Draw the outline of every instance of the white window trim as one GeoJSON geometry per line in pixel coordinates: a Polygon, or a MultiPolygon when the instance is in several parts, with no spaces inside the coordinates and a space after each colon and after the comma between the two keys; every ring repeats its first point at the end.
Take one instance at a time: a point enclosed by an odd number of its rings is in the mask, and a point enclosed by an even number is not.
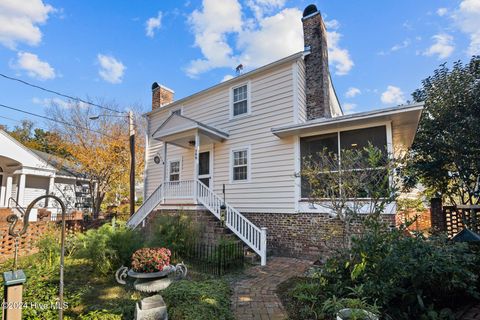
{"type": "Polygon", "coordinates": [[[229,179],[231,184],[236,184],[247,183],[251,182],[251,146],[249,145],[247,146],[231,148],[230,151],[229,172],[229,179]],[[234,152],[238,152],[239,151],[247,151],[247,179],[245,180],[234,180],[233,177],[234,152]]]}
{"type": "Polygon", "coordinates": [[[167,175],[168,179],[165,181],[172,182],[177,182],[175,181],[171,181],[170,178],[171,173],[170,175],[171,165],[169,165],[173,162],[179,162],[179,181],[183,180],[182,179],[182,160],[179,158],[173,158],[168,160],[167,175]]]}
{"type": "Polygon", "coordinates": [[[229,92],[229,119],[231,120],[238,119],[251,115],[251,81],[249,81],[230,87],[229,92]],[[234,98],[233,95],[234,89],[247,85],[247,111],[246,113],[234,116],[233,110],[234,102],[233,103],[234,98]]]}

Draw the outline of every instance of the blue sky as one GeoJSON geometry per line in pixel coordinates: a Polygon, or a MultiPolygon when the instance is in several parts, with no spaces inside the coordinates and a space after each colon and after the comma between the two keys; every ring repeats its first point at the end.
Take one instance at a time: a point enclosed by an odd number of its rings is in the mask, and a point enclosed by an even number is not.
{"type": "MultiPolygon", "coordinates": [[[[52,89],[83,98],[97,98],[116,102],[125,110],[132,105],[140,106],[145,111],[149,111],[151,98],[150,85],[155,81],[175,90],[176,100],[218,83],[234,75],[234,69],[240,62],[249,70],[303,49],[301,11],[312,1],[264,0],[239,0],[167,1],[137,0],[133,1],[13,0],[0,0],[0,72],[52,89]]],[[[480,54],[480,0],[329,1],[317,0],[315,3],[322,13],[329,32],[330,68],[337,93],[344,108],[349,112],[358,112],[404,103],[427,76],[441,63],[459,60],[468,61],[472,54],[480,54]]],[[[60,104],[65,103],[55,96],[0,78],[0,103],[41,114],[54,98],[60,104]]],[[[28,116],[0,108],[0,116],[20,120],[28,116]]],[[[16,122],[0,118],[0,123],[14,126],[16,122]]],[[[32,118],[40,126],[46,125],[40,120],[32,118]]]]}

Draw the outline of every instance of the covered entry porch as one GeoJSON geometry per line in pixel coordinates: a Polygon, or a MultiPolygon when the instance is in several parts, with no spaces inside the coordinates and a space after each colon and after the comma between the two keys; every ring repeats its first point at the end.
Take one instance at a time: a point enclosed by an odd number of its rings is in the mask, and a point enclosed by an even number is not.
{"type": "Polygon", "coordinates": [[[206,188],[213,189],[214,149],[215,144],[224,142],[228,137],[227,133],[189,118],[174,113],[153,133],[152,137],[157,140],[163,142],[162,155],[157,154],[154,158],[154,163],[163,165],[163,170],[164,202],[168,202],[192,199],[196,202],[198,191],[197,185],[194,181],[200,181],[206,188]],[[169,152],[169,146],[174,146],[187,150],[186,157],[181,157],[171,156],[169,152]],[[193,163],[193,171],[191,175],[183,173],[182,167],[193,163]]]}

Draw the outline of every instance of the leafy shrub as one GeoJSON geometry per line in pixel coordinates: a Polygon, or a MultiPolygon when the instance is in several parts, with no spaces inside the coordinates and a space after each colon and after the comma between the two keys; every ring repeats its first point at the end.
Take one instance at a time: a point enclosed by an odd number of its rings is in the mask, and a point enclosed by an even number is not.
{"type": "Polygon", "coordinates": [[[332,310],[326,307],[333,297],[359,299],[368,305],[377,305],[384,317],[395,319],[450,319],[455,309],[472,299],[479,298],[478,283],[479,275],[478,266],[478,258],[466,244],[450,242],[440,236],[427,239],[420,235],[412,237],[405,236],[403,230],[388,231],[376,219],[366,222],[367,230],[360,238],[354,239],[352,249],[344,254],[339,254],[329,260],[312,278],[299,281],[288,293],[291,300],[290,307],[300,311],[295,319],[332,319],[332,310]]]}
{"type": "Polygon", "coordinates": [[[78,319],[81,320],[121,320],[122,316],[121,315],[113,314],[109,312],[106,310],[93,310],[95,311],[91,311],[86,314],[82,315],[80,315],[78,319]]]}
{"type": "Polygon", "coordinates": [[[175,216],[157,216],[153,223],[149,234],[148,247],[164,247],[169,249],[174,253],[178,255],[186,254],[189,244],[193,243],[199,234],[198,225],[194,224],[190,216],[183,213],[181,213],[175,216]]]}
{"type": "Polygon", "coordinates": [[[60,255],[60,238],[58,234],[54,230],[50,230],[50,231],[44,234],[37,242],[37,246],[39,250],[39,254],[43,263],[48,267],[52,267],[54,263],[56,263],[60,255]]]}
{"type": "Polygon", "coordinates": [[[182,280],[172,284],[166,289],[160,292],[167,305],[168,309],[169,319],[174,320],[212,320],[210,319],[226,320],[235,319],[230,309],[230,298],[231,292],[230,288],[226,282],[221,280],[214,280],[196,281],[182,280]]]}
{"type": "Polygon", "coordinates": [[[144,272],[149,273],[153,272],[162,271],[164,267],[170,265],[170,259],[171,253],[169,249],[163,248],[143,248],[134,252],[132,256],[132,269],[137,272],[144,272]]]}
{"type": "Polygon", "coordinates": [[[109,273],[122,265],[130,265],[130,260],[133,252],[143,246],[143,237],[138,231],[127,228],[124,223],[113,226],[110,224],[105,224],[97,230],[91,229],[85,233],[78,236],[79,246],[77,257],[89,259],[94,266],[97,272],[104,275],[109,273]]]}

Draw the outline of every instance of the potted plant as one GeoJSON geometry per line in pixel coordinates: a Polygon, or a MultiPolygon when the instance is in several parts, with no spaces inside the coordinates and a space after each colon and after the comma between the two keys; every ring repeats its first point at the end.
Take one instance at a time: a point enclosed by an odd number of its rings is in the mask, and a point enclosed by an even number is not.
{"type": "Polygon", "coordinates": [[[334,315],[337,320],[379,320],[379,315],[378,317],[379,312],[378,308],[374,305],[368,304],[365,299],[353,298],[337,298],[335,296],[326,300],[323,305],[323,311],[327,314],[334,315]]]}
{"type": "Polygon", "coordinates": [[[132,256],[132,262],[131,266],[133,271],[139,273],[148,273],[161,272],[170,265],[170,261],[171,253],[169,249],[165,248],[143,248],[134,252],[132,256]]]}

